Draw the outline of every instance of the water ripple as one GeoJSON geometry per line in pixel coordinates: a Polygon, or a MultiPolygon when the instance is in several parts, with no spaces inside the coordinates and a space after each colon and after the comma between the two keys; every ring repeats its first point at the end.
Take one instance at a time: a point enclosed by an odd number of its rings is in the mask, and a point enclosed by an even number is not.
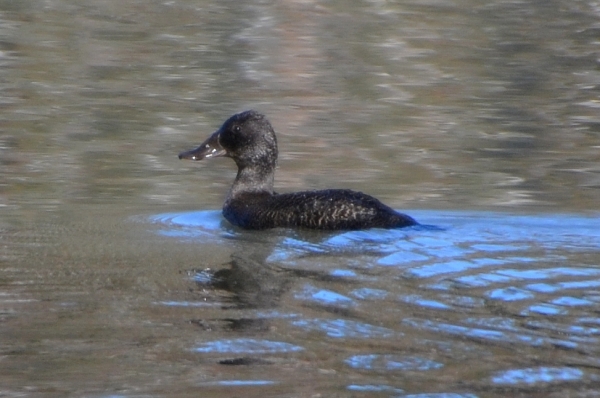
{"type": "MultiPolygon", "coordinates": [[[[379,230],[336,232],[281,230],[247,232],[230,227],[216,211],[158,215],[151,218],[162,235],[188,242],[205,242],[245,248],[234,256],[239,269],[258,245],[266,251],[261,261],[249,261],[241,276],[258,278],[249,291],[238,289],[242,293],[254,297],[263,277],[267,293],[280,292],[295,308],[282,307],[278,316],[269,318],[309,333],[319,333],[342,344],[345,340],[358,351],[340,360],[353,369],[378,372],[429,371],[442,368],[446,357],[454,360],[470,355],[495,355],[490,345],[511,350],[519,346],[546,352],[550,347],[570,356],[544,366],[533,360],[529,367],[499,368],[504,361],[489,360],[491,368],[482,368],[490,385],[506,387],[576,381],[600,377],[595,373],[600,356],[600,318],[596,315],[600,297],[600,232],[597,216],[553,215],[518,215],[478,212],[410,212],[421,222],[439,227],[420,227],[397,230],[379,230]],[[387,345],[396,343],[398,337],[415,334],[437,334],[410,347],[436,347],[436,351],[425,351],[409,355],[391,354],[387,345]],[[364,353],[379,343],[388,353],[364,353]],[[587,373],[575,367],[563,365],[573,363],[585,364],[587,373]],[[437,357],[428,358],[431,352],[439,353],[437,357]]],[[[246,353],[288,352],[302,350],[305,345],[247,339],[206,342],[194,350],[199,353],[241,352],[246,353]]],[[[346,389],[356,392],[372,392],[402,396],[402,390],[387,384],[367,383],[350,384],[346,389]]],[[[439,392],[404,396],[425,397],[475,397],[461,392],[439,392]]],[[[167,306],[195,306],[193,302],[163,302],[167,306]]],[[[198,276],[198,283],[205,287],[210,278],[198,276]]]]}
{"type": "Polygon", "coordinates": [[[307,319],[294,321],[291,324],[307,331],[319,331],[325,333],[328,337],[337,338],[386,338],[401,334],[390,329],[371,325],[355,321],[340,319],[328,320],[330,319],[307,319]]]}
{"type": "Polygon", "coordinates": [[[244,338],[240,338],[238,339],[230,339],[213,341],[204,343],[193,349],[199,353],[234,353],[257,354],[288,352],[294,352],[303,350],[303,348],[299,346],[283,342],[264,340],[260,340],[244,338]]]}
{"type": "Polygon", "coordinates": [[[345,360],[345,363],[353,368],[369,370],[390,371],[402,370],[407,371],[421,371],[438,369],[444,366],[441,363],[420,357],[395,355],[388,355],[370,354],[368,355],[359,355],[353,356],[345,360]]]}
{"type": "Polygon", "coordinates": [[[540,367],[536,368],[514,369],[496,373],[492,378],[492,382],[498,384],[527,384],[527,385],[543,383],[558,382],[573,381],[582,379],[584,375],[583,371],[577,368],[561,367],[540,367]]]}

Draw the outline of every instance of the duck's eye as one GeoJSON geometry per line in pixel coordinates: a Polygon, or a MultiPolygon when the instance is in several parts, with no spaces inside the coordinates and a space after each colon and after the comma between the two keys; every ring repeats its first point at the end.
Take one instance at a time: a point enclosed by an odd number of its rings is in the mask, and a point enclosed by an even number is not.
{"type": "Polygon", "coordinates": [[[233,130],[235,133],[239,133],[241,131],[241,127],[239,125],[235,125],[233,128],[233,130]]]}

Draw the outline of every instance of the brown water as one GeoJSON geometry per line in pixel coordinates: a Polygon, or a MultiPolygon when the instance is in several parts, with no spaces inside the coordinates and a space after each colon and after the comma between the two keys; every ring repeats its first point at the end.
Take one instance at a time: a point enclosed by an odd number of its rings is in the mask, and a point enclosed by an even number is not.
{"type": "Polygon", "coordinates": [[[371,396],[393,397],[594,396],[600,388],[600,235],[597,228],[600,179],[600,5],[597,1],[545,2],[464,1],[360,2],[59,1],[0,1],[0,396],[242,396],[246,397],[371,396]],[[280,230],[255,233],[234,229],[217,212],[236,171],[229,158],[198,163],[178,161],[176,154],[200,143],[232,113],[252,108],[267,114],[279,135],[280,157],[276,186],[278,192],[333,187],[363,190],[435,227],[333,234],[280,230]]]}

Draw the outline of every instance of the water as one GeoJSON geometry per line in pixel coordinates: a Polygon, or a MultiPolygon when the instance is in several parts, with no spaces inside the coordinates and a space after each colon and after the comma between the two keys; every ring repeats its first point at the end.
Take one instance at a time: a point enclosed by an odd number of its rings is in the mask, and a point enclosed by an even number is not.
{"type": "Polygon", "coordinates": [[[352,4],[329,2],[47,1],[1,1],[0,9],[0,392],[7,396],[334,396],[447,397],[592,395],[600,388],[600,285],[598,214],[599,150],[598,2],[367,2],[352,4]],[[176,154],[200,143],[231,114],[252,107],[268,115],[278,134],[280,157],[275,186],[279,192],[336,187],[362,190],[413,216],[426,226],[393,231],[324,232],[283,230],[248,232],[231,227],[217,212],[236,172],[229,158],[196,163],[179,161],[176,154]]]}

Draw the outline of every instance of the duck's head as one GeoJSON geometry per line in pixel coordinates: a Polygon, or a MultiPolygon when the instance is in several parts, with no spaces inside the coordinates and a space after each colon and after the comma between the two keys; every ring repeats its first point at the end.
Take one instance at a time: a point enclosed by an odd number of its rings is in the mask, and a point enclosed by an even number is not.
{"type": "Polygon", "coordinates": [[[196,149],[178,154],[180,159],[203,160],[201,159],[223,156],[232,158],[240,168],[255,166],[275,168],[278,153],[276,137],[273,128],[265,116],[257,112],[250,110],[231,116],[224,124],[196,149]]]}

